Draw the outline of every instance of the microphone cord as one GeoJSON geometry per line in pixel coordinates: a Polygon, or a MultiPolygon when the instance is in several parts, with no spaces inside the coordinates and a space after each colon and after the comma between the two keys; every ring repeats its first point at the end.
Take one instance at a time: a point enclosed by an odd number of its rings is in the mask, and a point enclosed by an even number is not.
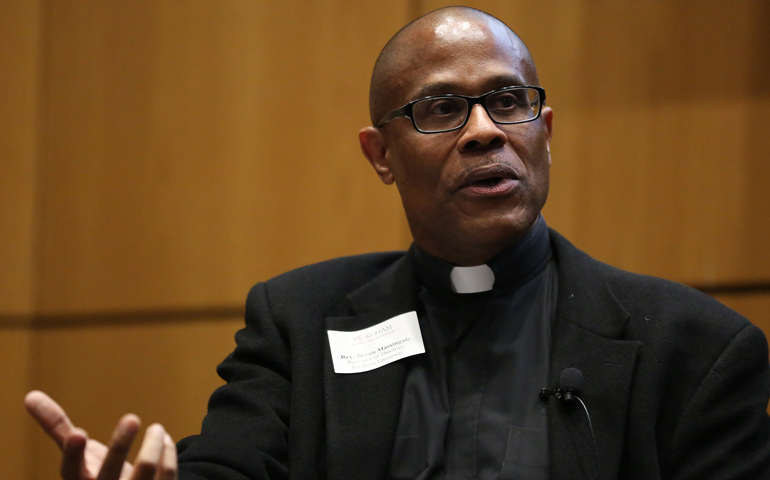
{"type": "Polygon", "coordinates": [[[587,418],[592,439],[594,456],[595,468],[596,476],[597,480],[599,479],[599,470],[597,448],[594,432],[590,415],[586,406],[582,399],[578,396],[573,394],[573,398],[577,399],[580,403],[584,410],[587,418]]]}

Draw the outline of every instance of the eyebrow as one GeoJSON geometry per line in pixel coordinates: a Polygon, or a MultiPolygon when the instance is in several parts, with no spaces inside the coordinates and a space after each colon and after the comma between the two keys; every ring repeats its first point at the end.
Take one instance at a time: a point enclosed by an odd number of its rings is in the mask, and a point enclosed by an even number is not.
{"type": "MultiPolygon", "coordinates": [[[[419,89],[414,98],[417,99],[429,96],[456,93],[464,88],[460,84],[452,82],[436,82],[424,85],[419,89]]],[[[513,74],[507,74],[492,77],[484,81],[487,91],[495,90],[502,87],[524,85],[526,84],[520,76],[513,74]]]]}

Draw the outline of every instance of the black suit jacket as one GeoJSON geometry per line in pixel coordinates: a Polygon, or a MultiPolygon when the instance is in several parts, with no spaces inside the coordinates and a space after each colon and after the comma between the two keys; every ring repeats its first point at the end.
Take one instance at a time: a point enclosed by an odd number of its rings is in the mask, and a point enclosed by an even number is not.
{"type": "MultiPolygon", "coordinates": [[[[549,399],[550,477],[556,480],[597,478],[606,479],[770,479],[770,420],[766,412],[770,389],[767,342],[762,332],[742,317],[707,296],[676,283],[621,271],[590,258],[552,230],[551,235],[559,278],[559,293],[553,330],[549,386],[556,383],[564,367],[581,369],[586,380],[580,396],[590,412],[596,444],[595,451],[586,415],[579,403],[549,399]]],[[[237,348],[217,369],[227,383],[212,395],[200,435],[179,442],[180,479],[290,478],[295,479],[380,479],[387,473],[397,422],[406,370],[403,360],[360,374],[338,375],[333,369],[325,330],[359,330],[416,308],[418,287],[414,268],[402,251],[343,258],[295,270],[253,287],[247,300],[246,327],[236,334],[237,348]]]]}

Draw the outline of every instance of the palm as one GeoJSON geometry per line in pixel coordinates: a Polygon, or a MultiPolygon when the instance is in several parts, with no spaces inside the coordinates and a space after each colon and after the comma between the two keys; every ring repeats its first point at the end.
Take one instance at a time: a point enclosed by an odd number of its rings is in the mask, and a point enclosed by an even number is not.
{"type": "Polygon", "coordinates": [[[25,405],[30,413],[59,446],[63,454],[61,473],[63,480],[151,480],[155,478],[163,478],[173,480],[177,479],[176,449],[172,439],[161,425],[155,423],[148,428],[135,462],[136,468],[126,461],[126,457],[139,428],[139,418],[132,414],[127,414],[122,417],[115,428],[109,447],[98,441],[90,439],[85,431],[73,425],[64,411],[56,402],[47,395],[38,391],[32,391],[25,397],[25,405]]]}
{"type": "MultiPolygon", "coordinates": [[[[84,469],[85,471],[83,476],[84,480],[96,480],[108,451],[108,447],[102,443],[92,439],[88,439],[84,455],[84,469]]],[[[133,466],[129,462],[124,462],[120,477],[120,480],[128,480],[133,470],[133,466]]]]}

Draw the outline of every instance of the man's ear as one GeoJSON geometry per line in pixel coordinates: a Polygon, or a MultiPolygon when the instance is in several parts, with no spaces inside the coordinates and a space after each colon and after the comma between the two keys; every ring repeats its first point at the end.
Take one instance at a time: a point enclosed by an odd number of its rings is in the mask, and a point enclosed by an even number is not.
{"type": "Polygon", "coordinates": [[[382,134],[377,128],[370,126],[362,129],[359,133],[359,139],[362,151],[373,167],[384,184],[389,185],[393,184],[394,178],[387,157],[387,146],[384,138],[382,134]]]}
{"type": "Polygon", "coordinates": [[[544,107],[541,113],[547,130],[546,146],[548,153],[548,159],[549,165],[551,164],[550,149],[550,141],[552,137],[553,132],[552,128],[553,116],[553,110],[549,107],[544,107]]]}

